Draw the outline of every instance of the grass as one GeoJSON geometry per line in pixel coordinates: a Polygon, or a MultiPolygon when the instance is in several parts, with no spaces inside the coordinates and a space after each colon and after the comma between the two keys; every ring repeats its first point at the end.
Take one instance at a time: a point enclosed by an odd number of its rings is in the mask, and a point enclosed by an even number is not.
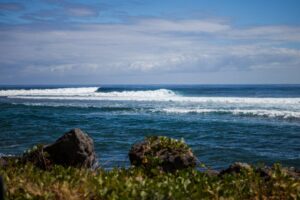
{"type": "Polygon", "coordinates": [[[6,195],[7,199],[64,199],[68,200],[97,199],[142,199],[211,199],[300,199],[300,181],[287,175],[280,165],[274,165],[274,170],[272,170],[271,178],[267,180],[262,178],[253,169],[245,170],[238,174],[228,174],[222,177],[216,176],[209,176],[204,173],[194,169],[190,169],[179,171],[175,173],[167,173],[159,171],[152,171],[150,174],[142,168],[134,168],[124,169],[118,168],[108,171],[102,169],[98,169],[94,171],[87,169],[71,168],[73,167],[65,168],[61,166],[55,166],[48,170],[43,170],[29,163],[24,165],[14,164],[8,166],[0,169],[0,173],[3,178],[6,185],[6,195]]]}
{"type": "Polygon", "coordinates": [[[157,161],[157,154],[161,149],[166,150],[174,150],[180,153],[186,153],[192,150],[184,143],[185,142],[165,137],[146,137],[147,150],[150,147],[145,156],[146,160],[144,162],[150,163],[151,168],[145,167],[116,168],[109,171],[100,168],[95,170],[83,168],[65,167],[59,166],[51,163],[43,150],[43,146],[39,145],[25,152],[22,160],[11,160],[8,164],[0,168],[0,174],[3,178],[5,185],[5,191],[6,199],[11,200],[35,199],[40,200],[47,199],[70,200],[96,199],[103,200],[124,199],[149,200],[158,200],[193,199],[197,200],[202,199],[214,199],[218,200],[225,199],[254,199],[276,199],[280,200],[285,199],[300,199],[300,180],[293,177],[289,176],[287,171],[278,164],[274,165],[267,178],[262,176],[257,169],[251,167],[242,169],[240,173],[229,173],[221,176],[213,175],[191,168],[181,170],[177,170],[171,173],[160,170],[159,166],[161,163],[157,161]]]}

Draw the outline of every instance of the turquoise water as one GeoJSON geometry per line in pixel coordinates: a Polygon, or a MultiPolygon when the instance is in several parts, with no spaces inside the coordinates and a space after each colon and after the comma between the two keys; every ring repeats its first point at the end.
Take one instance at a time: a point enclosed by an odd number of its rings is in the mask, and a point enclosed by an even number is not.
{"type": "Polygon", "coordinates": [[[38,143],[49,143],[54,141],[65,132],[72,128],[79,127],[88,133],[94,140],[95,146],[100,164],[106,168],[129,165],[127,153],[131,145],[149,135],[163,135],[185,140],[192,148],[198,159],[214,169],[223,168],[235,161],[270,164],[274,162],[280,162],[285,165],[300,167],[300,85],[175,85],[158,85],[150,86],[140,85],[130,86],[126,85],[112,86],[106,85],[85,87],[79,86],[28,86],[24,87],[12,86],[4,86],[0,88],[0,155],[20,154],[26,149],[38,143]]]}

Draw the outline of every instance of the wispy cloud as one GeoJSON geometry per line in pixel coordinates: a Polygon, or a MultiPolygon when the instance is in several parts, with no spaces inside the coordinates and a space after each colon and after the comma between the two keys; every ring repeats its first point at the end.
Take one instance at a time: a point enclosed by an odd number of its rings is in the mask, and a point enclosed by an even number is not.
{"type": "Polygon", "coordinates": [[[137,23],[138,28],[146,31],[155,32],[173,32],[194,33],[207,33],[205,32],[212,33],[222,31],[230,30],[230,26],[221,22],[209,20],[176,20],[154,19],[148,19],[146,20],[141,20],[138,25],[137,23]]]}
{"type": "Polygon", "coordinates": [[[67,1],[59,0],[61,1],[53,0],[48,0],[46,1],[47,5],[43,8],[39,10],[29,11],[25,13],[20,17],[33,23],[38,22],[52,22],[57,24],[61,24],[67,22],[72,22],[78,20],[78,19],[83,20],[94,18],[99,16],[100,10],[101,10],[103,5],[102,4],[92,5],[80,3],[71,3],[67,1]]]}
{"type": "MultiPolygon", "coordinates": [[[[19,68],[18,73],[27,76],[47,75],[76,76],[86,75],[92,77],[96,76],[101,77],[109,75],[148,74],[193,73],[229,71],[235,72],[240,71],[271,70],[285,70],[292,69],[300,72],[300,49],[288,47],[289,42],[300,43],[300,34],[299,27],[291,26],[264,26],[245,28],[237,28],[227,22],[197,19],[191,20],[170,20],[169,19],[144,19],[125,24],[94,24],[86,25],[80,24],[62,28],[53,28],[42,29],[38,27],[29,29],[18,26],[0,30],[0,36],[7,39],[0,39],[0,68],[7,68],[5,74],[9,74],[10,69],[19,68]]],[[[12,69],[10,73],[16,73],[12,69]]]]}
{"type": "Polygon", "coordinates": [[[99,15],[99,9],[90,6],[84,5],[66,5],[64,8],[64,9],[68,15],[74,16],[77,17],[95,17],[99,15]]]}

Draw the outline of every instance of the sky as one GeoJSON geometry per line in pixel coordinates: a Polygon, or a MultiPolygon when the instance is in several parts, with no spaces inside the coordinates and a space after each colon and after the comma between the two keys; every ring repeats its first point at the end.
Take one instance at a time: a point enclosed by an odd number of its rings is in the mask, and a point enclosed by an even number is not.
{"type": "Polygon", "coordinates": [[[233,0],[220,1],[214,0],[89,0],[0,0],[0,85],[39,84],[196,84],[300,84],[300,0],[275,0],[269,1],[253,0],[249,1],[233,0]]]}

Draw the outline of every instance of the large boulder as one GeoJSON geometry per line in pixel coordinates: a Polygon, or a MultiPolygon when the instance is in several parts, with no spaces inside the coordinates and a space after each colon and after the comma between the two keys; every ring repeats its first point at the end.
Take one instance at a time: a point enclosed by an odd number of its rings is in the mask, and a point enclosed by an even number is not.
{"type": "Polygon", "coordinates": [[[147,169],[158,168],[164,171],[169,172],[173,172],[182,169],[196,166],[197,160],[193,154],[191,150],[183,141],[179,141],[171,138],[160,136],[154,136],[150,137],[146,137],[144,141],[137,143],[133,145],[129,152],[129,158],[132,165],[137,166],[142,166],[147,169]]]}
{"type": "Polygon", "coordinates": [[[42,150],[47,153],[47,157],[53,164],[57,164],[65,166],[84,167],[91,167],[96,163],[95,154],[93,140],[85,133],[81,129],[75,128],[66,133],[52,144],[46,145],[42,150]]]}

